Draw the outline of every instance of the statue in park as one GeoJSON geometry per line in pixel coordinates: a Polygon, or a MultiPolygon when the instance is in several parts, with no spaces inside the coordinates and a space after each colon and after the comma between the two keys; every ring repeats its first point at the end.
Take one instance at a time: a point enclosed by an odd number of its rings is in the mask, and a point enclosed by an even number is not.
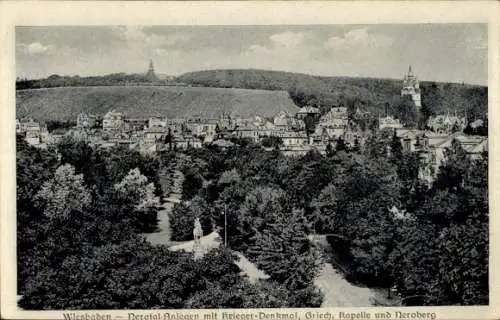
{"type": "Polygon", "coordinates": [[[195,219],[193,233],[194,238],[194,242],[195,248],[200,245],[201,240],[200,240],[203,235],[203,232],[201,224],[199,219],[198,217],[195,219]]]}

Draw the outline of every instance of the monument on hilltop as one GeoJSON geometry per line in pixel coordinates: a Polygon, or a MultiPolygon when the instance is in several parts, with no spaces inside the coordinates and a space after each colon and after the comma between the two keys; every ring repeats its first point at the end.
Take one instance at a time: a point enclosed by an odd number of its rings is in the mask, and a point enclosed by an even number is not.
{"type": "Polygon", "coordinates": [[[410,64],[408,72],[404,77],[403,83],[403,87],[401,91],[401,96],[411,96],[411,98],[417,108],[421,108],[421,92],[419,86],[419,81],[417,77],[413,74],[411,65],[410,64]]]}
{"type": "Polygon", "coordinates": [[[146,77],[147,79],[152,82],[157,81],[158,79],[155,73],[154,66],[152,60],[150,60],[148,71],[147,70],[146,77]]]}

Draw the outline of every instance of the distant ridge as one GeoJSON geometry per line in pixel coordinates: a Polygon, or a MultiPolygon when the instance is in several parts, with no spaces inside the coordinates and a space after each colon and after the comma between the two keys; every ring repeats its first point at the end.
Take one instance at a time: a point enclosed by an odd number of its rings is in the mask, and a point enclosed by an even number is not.
{"type": "MultiPolygon", "coordinates": [[[[406,113],[401,108],[402,103],[400,95],[402,80],[391,79],[341,77],[327,77],[288,72],[252,69],[225,69],[191,72],[175,77],[162,75],[158,75],[158,82],[145,81],[144,76],[120,73],[103,76],[81,78],[77,76],[70,77],[53,75],[45,79],[33,80],[23,80],[16,82],[17,94],[17,109],[20,116],[28,114],[41,119],[61,119],[76,118],[75,114],[83,111],[102,113],[111,108],[121,109],[128,114],[136,116],[158,114],[162,114],[172,117],[185,117],[195,114],[213,117],[223,112],[238,114],[242,116],[258,114],[269,117],[281,111],[292,112],[297,106],[310,105],[318,106],[323,113],[332,107],[342,104],[348,107],[351,112],[359,108],[375,117],[388,111],[396,116],[406,113]],[[253,89],[246,93],[230,88],[253,89]],[[51,89],[30,90],[39,88],[56,87],[51,89]]],[[[420,81],[422,105],[433,114],[455,113],[461,116],[466,116],[472,120],[484,118],[487,112],[488,88],[484,86],[420,81]]]]}

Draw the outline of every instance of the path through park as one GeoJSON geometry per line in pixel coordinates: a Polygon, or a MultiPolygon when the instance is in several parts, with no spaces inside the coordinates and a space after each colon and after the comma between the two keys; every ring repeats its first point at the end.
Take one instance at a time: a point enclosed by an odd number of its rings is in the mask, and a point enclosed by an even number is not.
{"type": "Polygon", "coordinates": [[[341,268],[336,261],[335,255],[331,247],[326,240],[326,236],[315,236],[314,241],[322,251],[324,255],[325,261],[320,273],[316,278],[314,282],[316,286],[324,293],[324,300],[321,307],[368,307],[374,305],[374,301],[381,301],[386,302],[386,298],[382,291],[365,287],[361,287],[351,283],[344,278],[341,268]]]}
{"type": "Polygon", "coordinates": [[[173,173],[173,182],[171,188],[168,188],[163,196],[160,207],[158,213],[158,228],[157,232],[145,234],[146,239],[153,244],[159,244],[170,245],[171,243],[170,234],[171,236],[169,221],[169,215],[173,209],[174,205],[181,202],[182,192],[182,186],[184,179],[182,172],[176,169],[173,173]]]}
{"type": "MultiPolygon", "coordinates": [[[[319,274],[314,281],[315,285],[323,292],[324,296],[322,307],[367,307],[372,306],[375,298],[380,298],[381,294],[375,290],[369,288],[356,286],[345,279],[340,271],[340,267],[336,264],[332,250],[327,242],[325,236],[314,237],[314,241],[322,251],[325,257],[325,262],[319,274]]],[[[184,179],[183,175],[180,171],[176,169],[173,174],[173,183],[172,188],[165,193],[162,200],[163,204],[158,213],[158,231],[144,236],[153,244],[161,244],[169,246],[171,250],[183,250],[187,252],[192,252],[194,245],[194,241],[188,241],[175,244],[171,242],[170,237],[169,215],[172,210],[174,205],[181,202],[182,194],[182,186],[184,179]]],[[[260,270],[243,255],[239,252],[235,252],[239,259],[236,263],[245,274],[253,281],[267,278],[267,274],[260,270]]],[[[220,235],[215,231],[200,238],[200,244],[205,252],[220,245],[220,235]]]]}

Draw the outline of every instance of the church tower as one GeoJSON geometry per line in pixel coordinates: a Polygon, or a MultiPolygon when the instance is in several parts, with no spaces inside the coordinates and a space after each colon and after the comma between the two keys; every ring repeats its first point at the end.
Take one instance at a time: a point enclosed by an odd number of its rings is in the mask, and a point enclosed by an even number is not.
{"type": "Polygon", "coordinates": [[[152,60],[150,60],[149,67],[146,76],[147,79],[152,82],[157,81],[158,79],[156,76],[154,69],[154,66],[152,60]]]}
{"type": "Polygon", "coordinates": [[[408,72],[404,77],[403,83],[403,87],[401,91],[401,96],[405,96],[410,95],[412,99],[416,106],[416,107],[420,108],[421,106],[421,94],[419,86],[419,81],[417,77],[413,74],[412,69],[410,64],[408,72]]]}

